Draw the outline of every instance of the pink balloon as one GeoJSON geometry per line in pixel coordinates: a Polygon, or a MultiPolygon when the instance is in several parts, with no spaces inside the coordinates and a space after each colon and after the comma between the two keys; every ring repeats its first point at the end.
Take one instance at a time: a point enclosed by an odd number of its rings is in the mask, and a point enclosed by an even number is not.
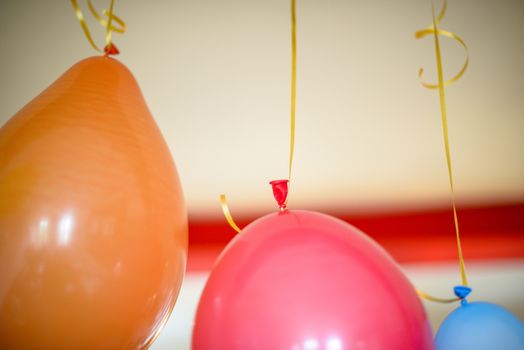
{"type": "Polygon", "coordinates": [[[431,330],[424,310],[412,286],[391,257],[377,244],[359,230],[340,220],[320,213],[294,210],[270,214],[259,219],[249,225],[231,242],[218,259],[201,297],[195,321],[192,348],[196,350],[206,349],[279,350],[340,350],[344,349],[375,350],[434,350],[431,330]]]}

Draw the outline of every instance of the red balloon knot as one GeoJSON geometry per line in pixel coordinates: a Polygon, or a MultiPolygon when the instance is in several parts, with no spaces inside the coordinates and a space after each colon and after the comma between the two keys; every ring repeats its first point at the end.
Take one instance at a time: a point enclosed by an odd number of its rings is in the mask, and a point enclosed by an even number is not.
{"type": "Polygon", "coordinates": [[[289,180],[275,180],[270,182],[270,185],[272,185],[273,194],[276,201],[282,212],[286,209],[286,201],[288,193],[288,186],[289,180]]]}
{"type": "Polygon", "coordinates": [[[120,52],[115,44],[111,43],[110,44],[105,46],[104,49],[105,54],[106,56],[113,55],[118,55],[120,52]]]}

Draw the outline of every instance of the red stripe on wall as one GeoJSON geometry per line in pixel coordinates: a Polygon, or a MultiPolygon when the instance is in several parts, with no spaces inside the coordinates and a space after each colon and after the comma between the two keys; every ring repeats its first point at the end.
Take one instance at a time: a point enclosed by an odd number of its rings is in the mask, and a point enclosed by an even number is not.
{"type": "MultiPolygon", "coordinates": [[[[378,242],[400,263],[413,262],[431,262],[452,261],[457,259],[457,253],[452,212],[448,209],[435,209],[422,212],[372,213],[365,215],[353,215],[349,213],[329,213],[359,228],[378,242]]],[[[463,208],[458,211],[464,256],[466,260],[524,258],[524,203],[463,208]]],[[[236,234],[223,218],[213,219],[189,217],[189,250],[188,271],[204,271],[210,269],[221,251],[236,234]]],[[[244,218],[235,218],[241,228],[254,219],[244,218]]]]}

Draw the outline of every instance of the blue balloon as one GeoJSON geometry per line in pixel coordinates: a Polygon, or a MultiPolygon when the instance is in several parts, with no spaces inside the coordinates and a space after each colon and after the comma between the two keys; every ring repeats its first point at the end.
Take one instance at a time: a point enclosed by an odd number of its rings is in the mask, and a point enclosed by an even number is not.
{"type": "Polygon", "coordinates": [[[462,305],[449,314],[440,327],[436,335],[436,346],[437,350],[524,350],[524,323],[510,312],[504,308],[495,304],[484,302],[476,302],[468,303],[464,301],[462,305]]]}

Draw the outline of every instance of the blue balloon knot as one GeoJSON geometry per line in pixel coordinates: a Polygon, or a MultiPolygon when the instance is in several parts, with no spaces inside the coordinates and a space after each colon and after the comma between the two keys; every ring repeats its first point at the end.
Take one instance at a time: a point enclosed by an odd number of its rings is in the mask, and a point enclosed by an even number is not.
{"type": "Polygon", "coordinates": [[[454,292],[457,297],[461,299],[462,303],[463,304],[467,303],[466,298],[471,292],[473,290],[469,287],[465,286],[455,286],[454,288],[454,292]]]}

